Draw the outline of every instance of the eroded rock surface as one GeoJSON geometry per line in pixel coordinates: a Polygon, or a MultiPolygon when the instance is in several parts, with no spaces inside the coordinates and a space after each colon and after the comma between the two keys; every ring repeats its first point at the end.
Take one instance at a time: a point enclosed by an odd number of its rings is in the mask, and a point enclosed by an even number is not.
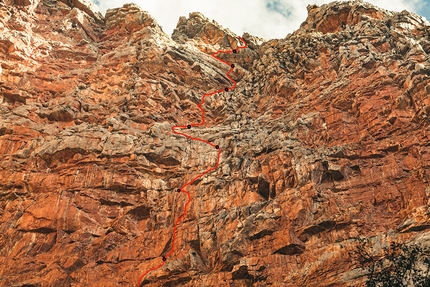
{"type": "MultiPolygon", "coordinates": [[[[364,278],[346,252],[357,235],[368,237],[381,246],[395,239],[427,243],[430,229],[429,208],[430,24],[414,13],[386,11],[364,2],[354,1],[308,7],[308,18],[297,31],[281,39],[267,41],[248,34],[243,35],[250,48],[223,57],[237,66],[231,75],[239,82],[235,90],[210,97],[205,102],[207,126],[188,131],[217,143],[223,150],[220,168],[189,188],[193,199],[186,218],[179,228],[176,251],[165,267],[145,277],[144,286],[361,286],[364,278]]],[[[186,195],[174,192],[177,188],[214,163],[216,152],[206,146],[172,134],[171,126],[200,120],[200,112],[196,106],[203,93],[230,85],[225,73],[229,68],[209,55],[219,49],[232,49],[240,44],[233,33],[198,13],[180,19],[171,38],[163,32],[153,17],[132,3],[108,11],[104,18],[89,1],[4,0],[0,7],[0,286],[135,286],[141,273],[158,264],[169,246],[173,223],[182,210],[186,195]]]]}

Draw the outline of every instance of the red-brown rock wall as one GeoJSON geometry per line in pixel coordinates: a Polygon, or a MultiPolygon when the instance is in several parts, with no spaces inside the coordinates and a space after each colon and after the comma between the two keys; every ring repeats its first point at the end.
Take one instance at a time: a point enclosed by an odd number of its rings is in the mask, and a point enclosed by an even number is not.
{"type": "MultiPolygon", "coordinates": [[[[357,236],[367,237],[380,247],[394,240],[428,243],[429,226],[429,202],[430,24],[414,13],[385,11],[367,3],[356,1],[308,7],[309,16],[298,30],[282,39],[268,41],[244,33],[249,48],[222,57],[236,65],[232,77],[239,83],[233,91],[217,94],[205,100],[206,126],[189,130],[189,134],[215,142],[223,149],[219,168],[187,188],[192,198],[186,217],[178,227],[175,251],[164,267],[145,277],[144,286],[362,286],[365,275],[347,254],[357,236]]],[[[175,190],[215,163],[217,152],[171,133],[172,126],[200,120],[200,112],[196,106],[204,93],[231,85],[225,74],[229,67],[211,57],[213,51],[238,47],[237,36],[196,12],[182,18],[170,39],[149,14],[132,3],[109,11],[104,18],[92,4],[84,0],[71,1],[28,0],[0,2],[0,286],[135,286],[142,272],[159,264],[170,246],[173,224],[182,211],[186,198],[175,190]]]]}

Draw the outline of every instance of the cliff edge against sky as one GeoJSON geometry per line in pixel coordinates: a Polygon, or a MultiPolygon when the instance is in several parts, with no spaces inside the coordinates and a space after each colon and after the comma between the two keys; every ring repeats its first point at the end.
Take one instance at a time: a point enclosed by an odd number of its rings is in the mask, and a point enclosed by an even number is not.
{"type": "MultiPolygon", "coordinates": [[[[414,13],[387,11],[361,1],[308,6],[308,18],[295,32],[282,39],[265,40],[248,34],[243,35],[249,47],[223,57],[237,66],[231,76],[239,83],[233,91],[215,95],[205,101],[206,127],[191,129],[189,133],[216,143],[223,151],[219,168],[189,188],[192,198],[187,216],[179,227],[175,252],[163,268],[147,275],[144,286],[362,286],[366,275],[347,254],[357,236],[368,237],[379,248],[395,241],[429,244],[430,234],[429,186],[430,46],[430,24],[414,13]]],[[[204,93],[231,85],[225,74],[229,67],[210,56],[219,49],[235,49],[239,44],[236,35],[197,12],[180,19],[172,37],[167,36],[150,15],[132,3],[109,11],[103,17],[91,3],[84,0],[63,1],[45,0],[3,0],[0,7],[0,286],[135,286],[142,272],[158,264],[169,247],[173,223],[181,212],[186,197],[175,189],[215,163],[216,150],[172,134],[171,127],[199,120],[200,112],[196,106],[204,93]]]]}

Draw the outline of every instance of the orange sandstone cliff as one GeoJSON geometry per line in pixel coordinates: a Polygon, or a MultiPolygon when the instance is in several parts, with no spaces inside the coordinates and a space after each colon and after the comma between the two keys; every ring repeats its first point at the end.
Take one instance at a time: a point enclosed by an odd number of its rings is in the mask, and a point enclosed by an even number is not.
{"type": "MultiPolygon", "coordinates": [[[[430,23],[410,12],[390,12],[361,1],[308,6],[308,18],[297,30],[283,39],[266,40],[244,33],[249,48],[221,57],[237,65],[231,76],[239,83],[233,91],[212,96],[205,103],[207,125],[188,132],[218,144],[223,151],[219,168],[188,188],[192,198],[186,218],[179,226],[175,252],[164,267],[146,276],[142,286],[362,286],[366,275],[347,254],[357,236],[367,237],[379,248],[394,240],[428,244],[430,239],[430,140],[429,136],[430,96],[430,23]]],[[[206,145],[172,134],[171,127],[198,121],[201,113],[196,106],[203,93],[231,85],[225,74],[229,67],[210,56],[218,49],[233,49],[240,45],[235,34],[196,12],[180,19],[172,37],[167,36],[149,14],[133,4],[110,10],[103,16],[89,0],[2,0],[0,9],[0,286],[40,287],[67,286],[136,286],[142,272],[159,264],[170,245],[173,223],[182,211],[186,196],[175,192],[177,188],[214,164],[217,152],[206,145]]]]}

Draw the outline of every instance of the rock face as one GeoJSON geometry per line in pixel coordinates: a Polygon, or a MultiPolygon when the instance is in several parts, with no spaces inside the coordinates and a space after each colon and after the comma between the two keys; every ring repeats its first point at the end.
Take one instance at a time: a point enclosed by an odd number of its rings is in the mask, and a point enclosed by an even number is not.
{"type": "MultiPolygon", "coordinates": [[[[219,168],[188,188],[192,198],[187,216],[178,229],[176,251],[163,268],[147,275],[142,286],[362,286],[365,275],[347,255],[357,235],[370,238],[380,247],[394,240],[429,243],[430,233],[430,136],[430,24],[417,15],[406,11],[398,13],[383,10],[364,2],[355,1],[308,7],[309,16],[298,30],[282,39],[267,41],[245,33],[248,48],[223,57],[237,66],[231,76],[238,82],[236,90],[215,95],[205,101],[206,126],[189,130],[190,134],[216,142],[223,151],[219,168]]],[[[196,106],[202,94],[230,85],[225,73],[229,68],[209,55],[219,49],[233,49],[239,45],[236,35],[197,13],[180,19],[171,39],[147,12],[132,4],[108,11],[104,17],[86,0],[63,1],[47,0],[4,0],[0,4],[0,286],[136,286],[141,272],[160,264],[172,235],[172,227],[187,198],[175,189],[215,163],[216,152],[205,145],[172,134],[171,127],[199,121],[200,112],[196,106]]]]}

